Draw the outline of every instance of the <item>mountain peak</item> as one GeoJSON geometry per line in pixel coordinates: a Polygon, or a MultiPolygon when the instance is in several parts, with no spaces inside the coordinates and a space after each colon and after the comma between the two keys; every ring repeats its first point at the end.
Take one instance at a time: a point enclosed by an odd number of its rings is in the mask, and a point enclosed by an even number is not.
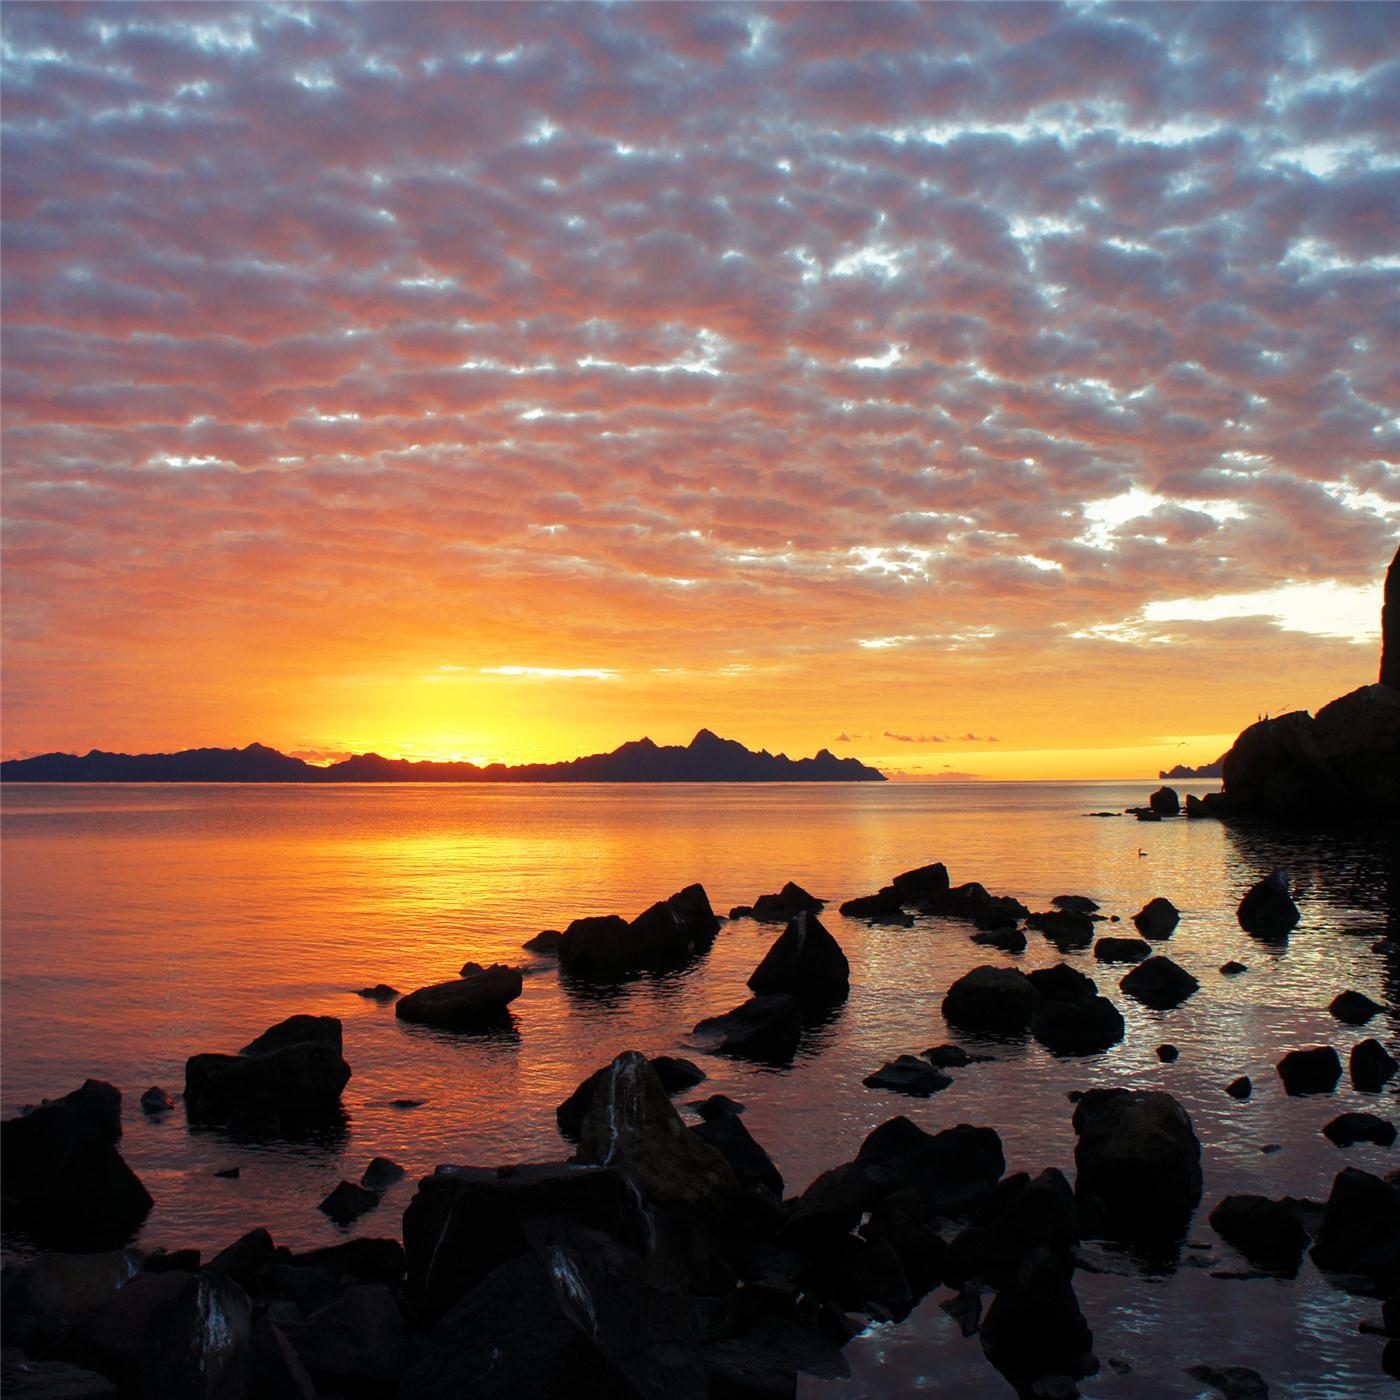
{"type": "Polygon", "coordinates": [[[726,742],[712,731],[702,727],[696,734],[688,747],[694,749],[698,747],[704,747],[726,742]]]}

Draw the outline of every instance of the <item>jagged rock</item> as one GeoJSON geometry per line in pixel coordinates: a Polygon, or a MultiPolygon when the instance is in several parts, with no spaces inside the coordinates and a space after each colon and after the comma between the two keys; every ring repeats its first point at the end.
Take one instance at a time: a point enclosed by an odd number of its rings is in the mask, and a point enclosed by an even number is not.
{"type": "Polygon", "coordinates": [[[980,883],[970,882],[940,893],[931,884],[921,890],[910,887],[905,900],[923,911],[950,917],[971,920],[979,928],[988,930],[1013,926],[1029,915],[1028,907],[1012,897],[991,895],[980,883]]]}
{"type": "Polygon", "coordinates": [[[378,1192],[358,1186],[343,1179],[320,1203],[319,1209],[338,1224],[347,1225],[360,1216],[378,1206],[380,1199],[378,1192]]]}
{"type": "Polygon", "coordinates": [[[1027,946],[1027,939],[1024,932],[1014,926],[980,931],[972,935],[969,941],[982,946],[989,946],[1013,955],[1024,952],[1027,946]]]}
{"type": "Polygon", "coordinates": [[[1352,1049],[1349,1062],[1351,1079],[1354,1087],[1361,1092],[1378,1092],[1400,1066],[1379,1041],[1371,1037],[1360,1042],[1352,1049]]]}
{"type": "Polygon", "coordinates": [[[339,1298],[304,1319],[289,1320],[282,1328],[301,1362],[324,1393],[390,1395],[413,1359],[413,1339],[393,1292],[384,1283],[359,1283],[347,1288],[339,1298]]]}
{"type": "Polygon", "coordinates": [[[1171,1009],[1190,997],[1200,987],[1196,978],[1165,956],[1154,956],[1135,966],[1119,983],[1123,991],[1145,1005],[1158,1010],[1171,1009]]]}
{"type": "Polygon", "coordinates": [[[1080,998],[1092,998],[1098,994],[1098,987],[1094,980],[1063,961],[1048,968],[1037,969],[1027,974],[1028,980],[1042,998],[1065,996],[1080,998]]]}
{"type": "Polygon", "coordinates": [[[904,1274],[914,1294],[921,1297],[941,1281],[947,1246],[935,1230],[923,1200],[914,1189],[903,1188],[889,1192],[874,1205],[866,1222],[859,1228],[866,1239],[885,1239],[898,1255],[904,1274]]]}
{"type": "Polygon", "coordinates": [[[765,894],[758,897],[750,909],[750,917],[760,922],[787,922],[800,913],[818,913],[824,906],[825,901],[816,898],[800,886],[789,880],[777,894],[765,894]]]}
{"type": "Polygon", "coordinates": [[[98,1373],[58,1361],[32,1360],[17,1350],[7,1347],[0,1363],[0,1387],[7,1400],[117,1400],[119,1392],[112,1381],[98,1373]]]}
{"type": "Polygon", "coordinates": [[[379,1002],[386,1002],[394,1000],[402,994],[397,989],[386,983],[380,983],[372,986],[367,986],[361,989],[356,993],[361,997],[379,1002]]]}
{"type": "Polygon", "coordinates": [[[1151,945],[1144,940],[1124,937],[1102,937],[1095,942],[1093,950],[1096,961],[1115,963],[1139,963],[1151,956],[1151,945]]]}
{"type": "Polygon", "coordinates": [[[801,1016],[799,1002],[787,993],[752,998],[725,1014],[703,1019],[693,1028],[693,1035],[712,1044],[717,1053],[769,1062],[783,1062],[791,1059],[801,1035],[801,1016]]]}
{"type": "Polygon", "coordinates": [[[628,924],[617,915],[577,919],[570,923],[559,939],[557,950],[561,968],[582,976],[606,976],[681,965],[711,946],[720,926],[702,885],[694,884],[649,907],[628,924]]]}
{"type": "Polygon", "coordinates": [[[230,1278],[248,1293],[256,1292],[256,1281],[262,1269],[276,1263],[279,1257],[277,1249],[268,1231],[262,1227],[247,1232],[215,1255],[205,1266],[203,1272],[210,1275],[230,1278]]]}
{"type": "Polygon", "coordinates": [[[940,861],[897,874],[890,884],[906,898],[916,900],[940,897],[949,893],[950,883],[946,866],[940,861]]]}
{"type": "Polygon", "coordinates": [[[990,1362],[1014,1385],[1023,1389],[1045,1374],[1062,1374],[1077,1378],[1089,1374],[1094,1368],[1091,1332],[1080,1311],[1067,1268],[1050,1248],[1039,1246],[1017,1267],[997,1294],[980,1328],[981,1342],[990,1362]]]}
{"type": "Polygon", "coordinates": [[[142,1336],[142,1395],[150,1400],[233,1400],[246,1394],[251,1376],[252,1305],[246,1292],[229,1277],[205,1273],[192,1277],[171,1300],[153,1309],[142,1336]]]}
{"type": "Polygon", "coordinates": [[[522,992],[523,983],[519,969],[497,964],[469,972],[465,969],[459,978],[421,988],[400,998],[394,1009],[399,1019],[415,1024],[423,1024],[449,1030],[466,1030],[503,1021],[508,1015],[507,1008],[522,992]]]}
{"type": "Polygon", "coordinates": [[[1185,1368],[1187,1373],[1218,1391],[1228,1400],[1268,1400],[1269,1393],[1267,1385],[1259,1374],[1250,1368],[1236,1366],[1214,1367],[1203,1364],[1185,1368]]]}
{"type": "Polygon", "coordinates": [[[546,956],[557,956],[559,943],[562,936],[561,930],[542,930],[522,945],[522,949],[546,956]]]}
{"type": "Polygon", "coordinates": [[[403,1179],[406,1173],[403,1167],[390,1159],[382,1156],[375,1156],[370,1162],[362,1175],[360,1185],[370,1191],[382,1193],[397,1182],[403,1179]]]}
{"type": "Polygon", "coordinates": [[[958,1325],[963,1338],[970,1337],[979,1332],[983,1310],[981,1288],[971,1285],[964,1287],[953,1297],[942,1302],[940,1306],[958,1325]]]}
{"type": "Polygon", "coordinates": [[[650,1063],[667,1094],[673,1094],[692,1087],[705,1081],[709,1076],[692,1061],[682,1057],[660,1055],[651,1058],[650,1063]]]}
{"type": "Polygon", "coordinates": [[[1159,896],[1149,901],[1133,917],[1134,924],[1144,938],[1155,941],[1168,939],[1179,924],[1179,912],[1169,899],[1159,896]]]}
{"type": "Polygon", "coordinates": [[[1316,1046],[1287,1052],[1277,1065],[1277,1070],[1283,1082],[1286,1093],[1293,1096],[1333,1092],[1342,1073],[1342,1066],[1336,1050],[1329,1046],[1316,1046]]]}
{"type": "Polygon", "coordinates": [[[1377,1115],[1365,1112],[1348,1112],[1340,1115],[1325,1125],[1322,1130],[1323,1134],[1338,1147],[1349,1147],[1361,1141],[1385,1147],[1392,1146],[1396,1139],[1396,1130],[1393,1124],[1377,1115]]]}
{"type": "Polygon", "coordinates": [[[1151,810],[1162,816],[1177,816],[1180,811],[1180,803],[1178,795],[1174,789],[1165,786],[1153,792],[1148,799],[1151,810]]]}
{"type": "Polygon", "coordinates": [[[636,1180],[647,1200],[663,1205],[684,1204],[718,1218],[732,1209],[741,1189],[725,1157],[684,1125],[645,1056],[631,1050],[616,1057],[595,1092],[580,1127],[578,1160],[585,1164],[620,1166],[636,1180]]]}
{"type": "Polygon", "coordinates": [[[238,1132],[277,1132],[307,1123],[333,1119],[339,1113],[341,1093],[352,1072],[341,1054],[341,1025],[337,1018],[297,1015],[282,1021],[244,1047],[237,1055],[199,1053],[186,1060],[184,1097],[187,1117],[193,1122],[225,1125],[238,1132]]]}
{"type": "Polygon", "coordinates": [[[783,934],[779,936],[748,980],[748,986],[758,996],[786,993],[805,1003],[821,1004],[843,999],[849,992],[849,964],[840,946],[813,913],[800,912],[793,916],[783,934]]]}
{"type": "Polygon", "coordinates": [[[983,965],[969,971],[951,985],[942,1001],[942,1013],[949,1024],[975,1034],[1016,1034],[1025,1032],[1040,1001],[1039,994],[1028,977],[1016,969],[983,965]]]}
{"type": "Polygon", "coordinates": [[[1387,1008],[1354,990],[1347,990],[1338,995],[1329,1005],[1329,1011],[1338,1020],[1346,1024],[1356,1026],[1365,1025],[1376,1015],[1387,1008]]]}
{"type": "Polygon", "coordinates": [[[1223,1239],[1260,1267],[1292,1277],[1296,1274],[1308,1242],[1307,1233],[1297,1216],[1285,1202],[1276,1201],[1257,1195],[1228,1195],[1211,1211],[1210,1224],[1223,1239]]]}
{"type": "Polygon", "coordinates": [[[152,1086],[143,1092],[139,1101],[141,1109],[149,1116],[154,1116],[172,1110],[175,1105],[175,1101],[169,1093],[159,1086],[152,1086]]]}
{"type": "Polygon", "coordinates": [[[34,1356],[67,1332],[84,1313],[107,1302],[143,1268],[139,1252],[131,1249],[79,1255],[46,1250],[27,1260],[6,1266],[3,1278],[3,1318],[5,1346],[15,1346],[34,1356]]]}
{"type": "Polygon", "coordinates": [[[1077,895],[1057,895],[1050,900],[1051,904],[1057,908],[1080,913],[1089,914],[1095,913],[1100,909],[1100,905],[1093,899],[1077,895]]]}
{"type": "MultiPolygon", "coordinates": [[[[606,1065],[595,1071],[579,1084],[572,1094],[556,1108],[556,1118],[560,1130],[567,1138],[576,1139],[579,1135],[584,1117],[598,1088],[611,1072],[611,1065],[606,1065]]],[[[657,1056],[649,1061],[667,1094],[673,1094],[705,1080],[708,1076],[689,1060],[677,1057],[657,1056]]]]}
{"type": "Polygon", "coordinates": [[[729,1164],[741,1187],[761,1186],[781,1201],[784,1187],[783,1177],[765,1150],[752,1136],[737,1115],[727,1112],[709,1117],[689,1131],[721,1154],[729,1164]]]}
{"type": "Polygon", "coordinates": [[[1181,1238],[1201,1195],[1200,1145],[1187,1114],[1173,1097],[1162,1092],[1096,1089],[1087,1091],[1076,1105],[1072,1123],[1078,1138],[1076,1156],[1078,1196],[1097,1196],[1104,1204],[1106,1229],[1110,1237],[1130,1241],[1167,1241],[1181,1238]]]}
{"type": "Polygon", "coordinates": [[[1237,1100],[1247,1100],[1252,1094],[1252,1082],[1248,1076],[1240,1076],[1226,1086],[1226,1093],[1237,1100]]]}
{"type": "Polygon", "coordinates": [[[952,1084],[952,1079],[924,1060],[911,1055],[901,1055],[861,1081],[867,1087],[885,1089],[918,1097],[928,1097],[952,1084]]]}
{"type": "Polygon", "coordinates": [[[1385,1180],[1354,1168],[1346,1168],[1335,1177],[1310,1253],[1315,1264],[1326,1272],[1360,1277],[1377,1296],[1386,1296],[1400,1286],[1400,1189],[1385,1180]]]}
{"type": "Polygon", "coordinates": [[[1034,1038],[1054,1054],[1061,1056],[1078,1056],[1099,1053],[1122,1040],[1125,1033],[1124,1019],[1112,1002],[1103,997],[1054,996],[1043,1000],[1032,1021],[1031,1028],[1034,1038]]]}
{"type": "Polygon", "coordinates": [[[1063,910],[1030,913],[1026,918],[1026,923],[1039,931],[1062,952],[1088,947],[1093,941],[1095,930],[1094,922],[1088,914],[1063,910]]]}
{"type": "Polygon", "coordinates": [[[126,1241],[154,1204],[151,1197],[114,1145],[120,1138],[120,1091],[106,1082],[89,1079],[77,1090],[0,1124],[0,1170],[5,1202],[6,1225],[26,1230],[41,1244],[87,1250],[115,1247],[126,1241]]]}
{"type": "Polygon", "coordinates": [[[1237,921],[1246,931],[1264,939],[1286,938],[1299,921],[1300,913],[1290,895],[1287,872],[1276,870],[1250,888],[1243,897],[1237,909],[1237,921]]]}

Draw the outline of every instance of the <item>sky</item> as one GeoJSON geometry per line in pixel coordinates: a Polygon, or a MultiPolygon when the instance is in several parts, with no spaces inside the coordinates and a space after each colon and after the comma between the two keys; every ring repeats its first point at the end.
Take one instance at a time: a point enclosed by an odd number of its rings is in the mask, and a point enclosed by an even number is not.
{"type": "Polygon", "coordinates": [[[756,748],[854,755],[904,777],[1136,777],[1215,758],[1257,715],[1316,706],[1377,676],[1380,580],[1400,536],[1397,249],[1400,4],[152,5],[4,4],[0,142],[4,754],[266,743],[317,760],[358,752],[513,761],[564,759],[642,736],[685,743],[702,724],[756,748]]]}

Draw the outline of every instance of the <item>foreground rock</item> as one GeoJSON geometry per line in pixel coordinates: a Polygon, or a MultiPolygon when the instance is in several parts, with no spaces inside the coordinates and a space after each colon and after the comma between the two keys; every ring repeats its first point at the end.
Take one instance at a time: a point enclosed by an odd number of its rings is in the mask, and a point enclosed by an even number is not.
{"type": "Polygon", "coordinates": [[[1123,1039],[1126,1029],[1122,1015],[1108,998],[1097,996],[1057,995],[1044,1000],[1034,1016],[1031,1025],[1033,1037],[1054,1054],[1061,1056],[1083,1056],[1102,1052],[1123,1039]]]}
{"type": "Polygon", "coordinates": [[[0,1124],[0,1179],[7,1227],[25,1230],[42,1244],[86,1250],[116,1247],[125,1241],[145,1217],[154,1201],[115,1147],[121,1136],[120,1091],[108,1083],[90,1079],[74,1092],[0,1124]]]}
{"type": "Polygon", "coordinates": [[[826,1004],[843,999],[849,993],[849,963],[841,947],[812,912],[799,912],[792,917],[785,931],[774,943],[748,980],[748,986],[758,996],[786,993],[807,1004],[826,1004]]]}
{"type": "Polygon", "coordinates": [[[1199,990],[1199,983],[1195,977],[1170,959],[1162,956],[1153,956],[1138,964],[1119,983],[1123,991],[1145,1005],[1158,1010],[1172,1009],[1199,990]]]}
{"type": "Polygon", "coordinates": [[[1291,1277],[1296,1274],[1308,1242],[1308,1235],[1298,1217],[1286,1202],[1271,1200],[1262,1196],[1245,1194],[1226,1196],[1210,1214],[1210,1224],[1223,1239],[1260,1267],[1291,1277]]]}
{"type": "Polygon", "coordinates": [[[1310,1253],[1316,1266],[1332,1274],[1348,1276],[1361,1290],[1384,1298],[1400,1287],[1400,1189],[1390,1182],[1355,1168],[1346,1168],[1335,1177],[1310,1253]]]}
{"type": "MultiPolygon", "coordinates": [[[[572,1094],[556,1108],[556,1120],[561,1132],[568,1138],[577,1139],[585,1117],[597,1092],[611,1073],[611,1064],[595,1071],[579,1084],[572,1094]]],[[[689,1060],[666,1056],[657,1056],[648,1061],[668,1096],[703,1082],[708,1076],[689,1060]]]]}
{"type": "Polygon", "coordinates": [[[1171,936],[1179,922],[1179,912],[1169,899],[1159,896],[1149,901],[1133,917],[1134,923],[1144,938],[1156,941],[1164,940],[1171,936]]]}
{"type": "Polygon", "coordinates": [[[942,1002],[942,1013],[949,1024],[975,1034],[1022,1034],[1028,1029],[1040,1001],[1040,996],[1031,980],[1017,969],[983,965],[969,971],[950,986],[942,1002]]]}
{"type": "Polygon", "coordinates": [[[523,984],[520,970],[499,964],[484,968],[469,964],[458,978],[416,990],[400,998],[395,1007],[395,1016],[404,1021],[455,1031],[470,1030],[507,1021],[509,1004],[521,995],[523,984]]]}
{"type": "Polygon", "coordinates": [[[1072,1120],[1076,1135],[1077,1195],[1095,1197],[1102,1202],[1108,1236],[1130,1242],[1168,1243],[1181,1239],[1201,1196],[1200,1144],[1187,1114],[1173,1097],[1163,1092],[1097,1089],[1086,1092],[1077,1104],[1072,1120]]]}
{"type": "Polygon", "coordinates": [[[802,1031],[800,1006],[795,998],[786,994],[775,994],[750,999],[727,1013],[703,1019],[697,1023],[692,1032],[697,1038],[712,1045],[717,1053],[775,1063],[789,1062],[796,1050],[802,1031]]]}
{"type": "Polygon", "coordinates": [[[1356,991],[1349,989],[1338,995],[1330,1004],[1328,1009],[1336,1019],[1346,1024],[1356,1026],[1365,1025],[1378,1014],[1386,1009],[1383,1005],[1356,991]]]}
{"type": "Polygon", "coordinates": [[[1351,1052],[1349,1059],[1350,1076],[1354,1087],[1361,1092],[1378,1092],[1396,1072],[1400,1066],[1379,1041],[1372,1037],[1358,1043],[1351,1052]]]}
{"type": "Polygon", "coordinates": [[[866,1087],[881,1088],[918,1097],[927,1097],[948,1087],[953,1080],[925,1060],[908,1054],[899,1056],[862,1081],[866,1087]]]}
{"type": "Polygon", "coordinates": [[[982,1323],[980,1334],[983,1348],[992,1364],[1022,1392],[1043,1376],[1057,1375],[1076,1379],[1091,1373],[1097,1366],[1092,1354],[1092,1334],[1080,1310],[1066,1267],[1048,1247],[1038,1247],[997,1292],[996,1298],[982,1323]]]}
{"type": "Polygon", "coordinates": [[[341,1022],[335,1017],[298,1015],[280,1022],[234,1055],[206,1053],[190,1057],[186,1062],[184,1095],[187,1117],[194,1123],[227,1126],[231,1131],[255,1135],[293,1130],[309,1124],[333,1120],[340,1112],[340,1095],[352,1072],[342,1056],[341,1022]]]}
{"type": "Polygon", "coordinates": [[[580,976],[613,976],[679,966],[710,948],[720,927],[703,886],[694,884],[649,907],[629,923],[616,915],[575,919],[558,939],[557,952],[561,968],[580,976]]]}
{"type": "Polygon", "coordinates": [[[1288,1095],[1297,1096],[1332,1092],[1342,1075],[1340,1058],[1331,1046],[1317,1046],[1287,1052],[1277,1065],[1277,1071],[1288,1095]]]}
{"type": "Polygon", "coordinates": [[[1286,938],[1299,921],[1301,914],[1290,896],[1288,877],[1286,871],[1276,870],[1250,888],[1243,897],[1237,909],[1237,918],[1241,927],[1260,938],[1273,940],[1286,938]]]}

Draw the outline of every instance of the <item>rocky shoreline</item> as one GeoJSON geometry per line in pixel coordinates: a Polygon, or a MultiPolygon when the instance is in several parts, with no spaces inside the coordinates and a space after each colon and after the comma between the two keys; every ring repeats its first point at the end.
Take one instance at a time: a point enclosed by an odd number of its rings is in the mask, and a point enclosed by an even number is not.
{"type": "MultiPolygon", "coordinates": [[[[446,1165],[419,1181],[397,1238],[363,1238],[296,1254],[255,1229],[207,1260],[193,1250],[141,1251],[127,1245],[153,1201],[121,1156],[121,1092],[97,1080],[2,1125],[6,1229],[23,1229],[44,1251],[4,1273],[4,1388],[7,1396],[390,1397],[585,1395],[747,1398],[794,1396],[799,1376],[842,1377],[844,1344],[872,1322],[899,1322],[936,1287],[966,1335],[979,1334],[991,1392],[1070,1397],[1101,1365],[1073,1283],[1099,1241],[1130,1249],[1151,1268],[1170,1270],[1200,1214],[1264,1276],[1294,1277],[1306,1255],[1342,1289],[1384,1304],[1357,1314],[1379,1336],[1377,1372],[1400,1377],[1400,1179],[1343,1168],[1324,1201],[1209,1193],[1194,1124],[1172,1094],[1119,1086],[1072,1094],[1073,1160],[1010,1173],[995,1125],[964,1123],[931,1134],[899,1115],[871,1130],[851,1160],[831,1166],[798,1195],[785,1197],[782,1171],[742,1122],[744,1106],[720,1094],[691,1101],[701,1120],[688,1126],[671,1099],[702,1084],[705,1072],[685,1059],[628,1051],[599,1066],[557,1109],[560,1133],[573,1149],[558,1160],[488,1168],[446,1165]]],[[[1106,933],[1095,901],[1067,894],[1039,912],[973,883],[954,886],[940,863],[902,872],[875,893],[843,903],[844,916],[899,925],[927,912],[966,922],[973,942],[1010,953],[1036,935],[1062,953],[1088,950],[1122,995],[1167,1010],[1194,995],[1200,983],[1162,953],[1179,920],[1171,901],[1155,897],[1132,917],[1137,938],[1106,933]]],[[[245,1139],[276,1138],[337,1117],[350,1070],[337,1017],[290,1016],[233,1053],[191,1055],[183,1093],[187,1119],[245,1139]]],[[[749,978],[750,1000],[693,1028],[694,1041],[719,1054],[783,1066],[821,1012],[848,995],[851,967],[819,916],[825,903],[791,883],[729,913],[781,929],[749,978]]],[[[1064,962],[1031,972],[987,963],[954,980],[943,993],[943,1016],[958,1036],[1034,1038],[1060,1058],[1104,1053],[1124,1038],[1124,1022],[1110,988],[1064,962]]],[[[695,884],[635,917],[587,917],[529,942],[558,956],[561,977],[625,977],[703,957],[724,926],[695,884]]],[[[500,1021],[522,987],[518,969],[466,964],[459,977],[404,996],[384,984],[362,990],[408,1020],[460,1030],[500,1021]]],[[[1332,1044],[1290,1048],[1276,1068],[1286,1094],[1330,1094],[1345,1073],[1361,1093],[1383,1090],[1398,1066],[1377,1038],[1353,1044],[1346,1065],[1332,1044]]],[[[921,1099],[940,1092],[981,1056],[953,1042],[874,1066],[866,1084],[921,1099]]],[[[1255,938],[1285,940],[1299,915],[1281,871],[1246,893],[1236,919],[1255,938]]],[[[381,1157],[326,1196],[320,1210],[347,1227],[372,1210],[404,1169],[381,1157]]],[[[1377,1113],[1342,1113],[1323,1128],[1334,1144],[1394,1142],[1395,1127],[1377,1113]]],[[[1265,1381],[1217,1356],[1191,1373],[1226,1394],[1267,1394],[1265,1381]]],[[[1363,1027],[1384,1008],[1349,990],[1328,1008],[1339,1026],[1363,1027]]],[[[140,1097],[144,1113],[168,1113],[174,1097],[154,1085],[140,1097]]],[[[1247,1099],[1253,1086],[1238,1078],[1220,1092],[1247,1099]]]]}

